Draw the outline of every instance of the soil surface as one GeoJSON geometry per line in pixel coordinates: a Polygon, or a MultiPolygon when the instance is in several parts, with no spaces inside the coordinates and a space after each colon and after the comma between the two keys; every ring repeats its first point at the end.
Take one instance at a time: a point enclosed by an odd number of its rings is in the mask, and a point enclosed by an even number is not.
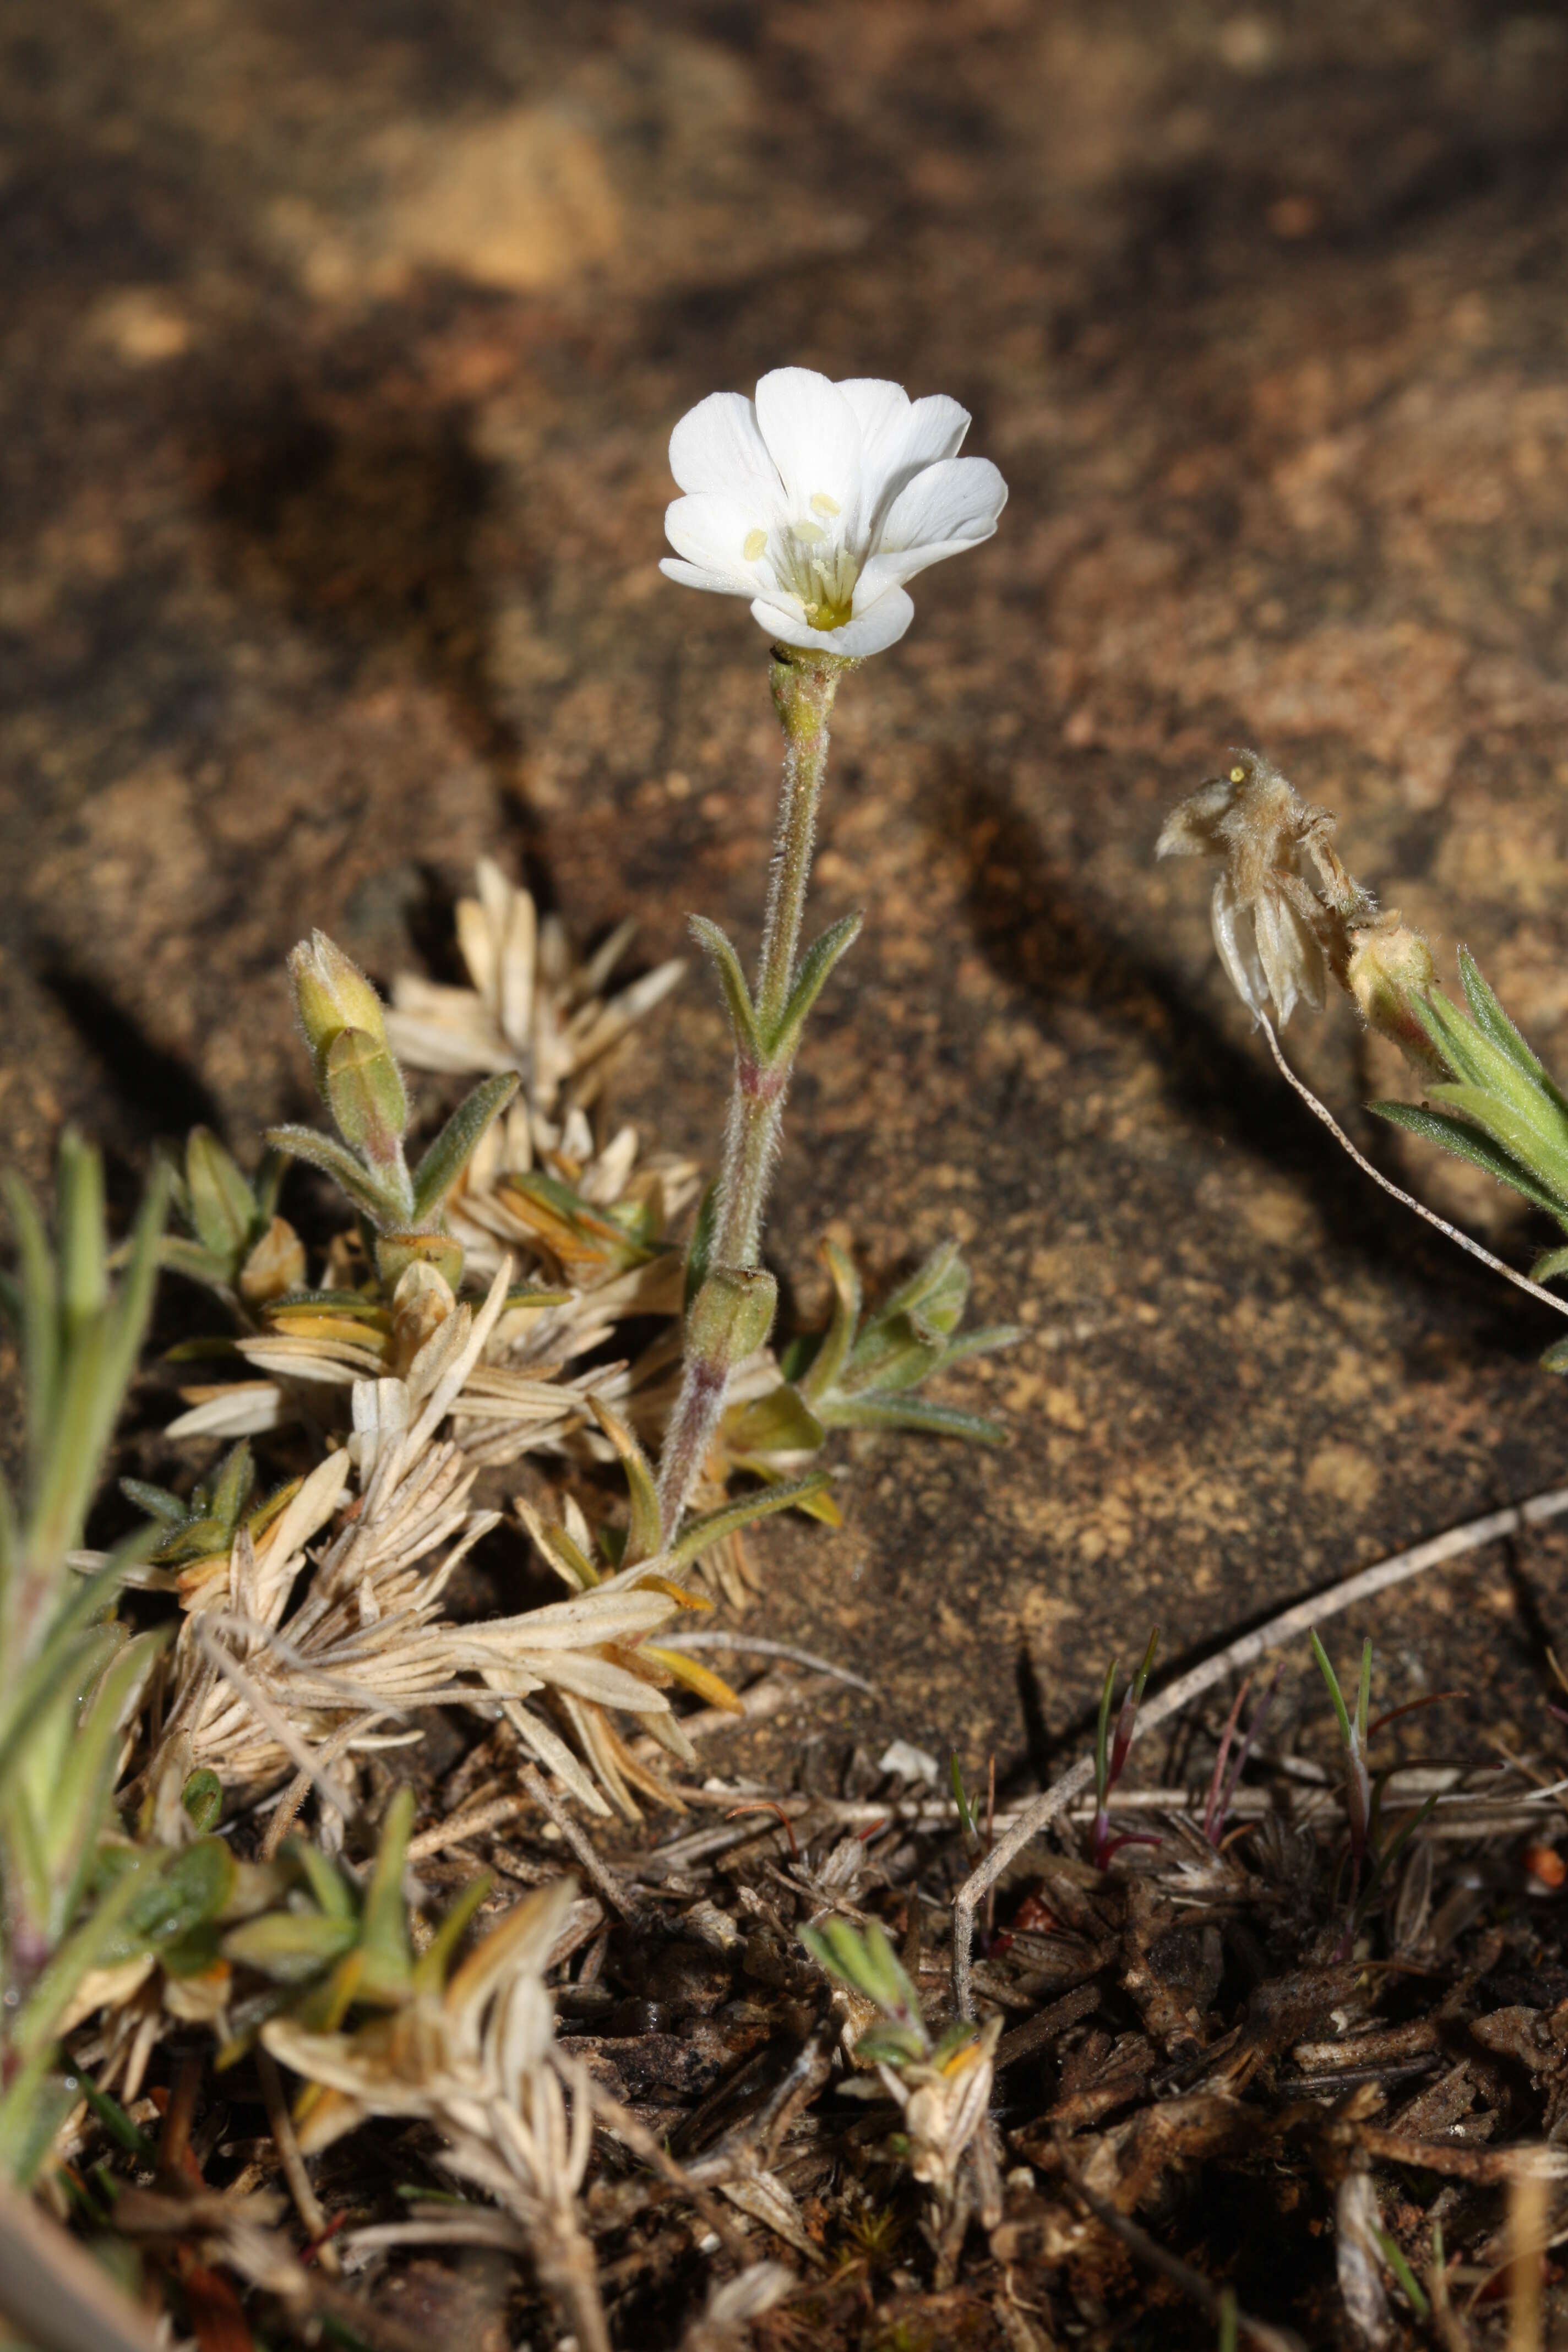
{"type": "MultiPolygon", "coordinates": [[[[1001,1455],[882,1438],[850,1449],[845,1530],[769,1529],[753,1629],[842,1658],[879,1684],[725,1744],[724,1762],[829,1778],[849,1741],[901,1737],[1017,1776],[1080,1730],[1106,1659],[1160,1624],[1173,1659],[1359,1564],[1561,1476],[1566,1401],[1535,1362],[1552,1323],[1377,1195],[1279,1082],[1209,950],[1204,877],[1151,858],[1164,810],[1245,740],[1339,813],[1348,862],[1451,951],[1462,937],[1546,1058],[1568,1063],[1568,26],[1483,0],[1239,8],[1192,0],[855,0],[547,7],[533,0],[10,0],[0,46],[0,476],[4,488],[0,1073],[7,1160],[37,1185],[68,1118],[110,1145],[123,1193],[156,1140],[205,1118],[247,1154],[261,1124],[311,1109],[280,962],[304,928],[323,925],[383,980],[447,955],[449,902],[482,851],[531,878],[587,938],[631,913],[647,961],[678,950],[690,908],[754,942],[776,765],[763,640],[743,609],[659,579],[668,427],[695,399],[787,361],[958,394],[1013,492],[995,541],[920,583],[914,630],[844,688],[816,896],[822,920],[864,904],[868,927],[816,1019],[795,1089],[772,1247],[807,1318],[824,1302],[815,1240],[837,1220],[879,1283],[951,1233],[972,1256],[979,1315],[1024,1322],[1025,1344],[952,1382],[1016,1433],[1001,1455]]],[[[1545,1643],[1560,1640],[1568,1539],[1542,1534],[1436,1573],[1330,1644],[1377,1632],[1384,1704],[1462,1688],[1420,1741],[1552,1751],[1545,1643]]],[[[665,1143],[712,1156],[728,1065],[716,993],[696,970],[619,1074],[617,1104],[665,1143]]],[[[1540,1236],[1484,1181],[1463,1184],[1355,1109],[1394,1082],[1342,1012],[1291,1024],[1291,1051],[1378,1159],[1523,1263],[1540,1236]]]]}

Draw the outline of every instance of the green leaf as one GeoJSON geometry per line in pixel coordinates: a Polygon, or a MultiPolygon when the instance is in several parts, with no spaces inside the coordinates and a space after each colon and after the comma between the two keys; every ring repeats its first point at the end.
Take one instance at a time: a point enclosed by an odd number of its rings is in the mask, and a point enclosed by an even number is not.
{"type": "Polygon", "coordinates": [[[188,1775],[182,1788],[181,1800],[184,1810],[198,1832],[205,1834],[215,1829],[221,1815],[223,1801],[223,1785],[218,1774],[209,1768],[198,1768],[188,1775]]]}
{"type": "Polygon", "coordinates": [[[276,1912],[240,1924],[224,1934],[221,1948],[224,1957],[282,1984],[303,1983],[320,1975],[354,1945],[358,1932],[355,1921],[307,1913],[276,1912]]]}
{"type": "Polygon", "coordinates": [[[1531,1266],[1530,1278],[1538,1284],[1542,1284],[1568,1273],[1568,1246],[1558,1246],[1542,1254],[1531,1266]]]}
{"type": "Polygon", "coordinates": [[[920,2032],[921,2053],[928,2046],[916,1992],[879,1923],[871,1919],[862,1937],[846,1919],[829,1918],[820,1929],[806,1927],[800,1929],[801,1942],[820,1966],[872,2001],[890,2021],[920,2032]]]}
{"type": "Polygon", "coordinates": [[[999,1447],[1009,1443],[1009,1433],[1003,1424],[940,1402],[906,1394],[870,1392],[821,1407],[821,1417],[829,1427],[895,1430],[957,1438],[999,1447]]]}
{"type": "Polygon", "coordinates": [[[416,1810],[415,1793],[406,1782],[395,1790],[383,1821],[377,1851],[364,1894],[360,1928],[364,1966],[360,1987],[363,1997],[374,2000],[396,2002],[407,1993],[411,1969],[402,1882],[416,1810]]]}
{"type": "Polygon", "coordinates": [[[1312,1654],[1328,1690],[1335,1713],[1343,1744],[1347,1753],[1353,1756],[1356,1751],[1356,1744],[1350,1716],[1335,1673],[1315,1629],[1310,1632],[1310,1643],[1312,1654]]]}
{"type": "Polygon", "coordinates": [[[955,1241],[941,1244],[899,1290],[895,1291],[881,1306],[877,1320],[916,1314],[935,1331],[951,1334],[960,1321],[970,1286],[970,1276],[955,1241]]]}
{"type": "MultiPolygon", "coordinates": [[[[1568,1149],[1568,1118],[1534,1075],[1522,1069],[1513,1055],[1494,1043],[1487,1034],[1468,1022],[1437,992],[1412,1001],[1437,1047],[1457,1068],[1458,1084],[1476,1087],[1535,1132],[1548,1144],[1568,1149]]],[[[1436,1088],[1434,1094],[1447,1094],[1447,1088],[1436,1088]]]]}
{"type": "Polygon", "coordinates": [[[805,955],[787,1002],[773,1033],[765,1041],[768,1060],[787,1066],[795,1055],[805,1020],[837,961],[853,943],[863,927],[864,913],[857,912],[840,919],[820,936],[805,955]]]}
{"type": "Polygon", "coordinates": [[[625,1558],[627,1564],[653,1558],[661,1549],[662,1526],[656,1478],[653,1470],[631,1430],[595,1396],[588,1400],[598,1423],[613,1444],[626,1474],[630,1497],[631,1511],[625,1558]]]}
{"type": "Polygon", "coordinates": [[[1472,1018],[1495,1046],[1509,1055],[1521,1072],[1557,1097],[1560,1107],[1567,1108],[1545,1068],[1513,1024],[1482,974],[1467,947],[1460,946],[1458,958],[1462,984],[1472,1018]]]}
{"type": "Polygon", "coordinates": [[[1464,1084],[1435,1086],[1429,1089],[1430,1097],[1473,1121],[1512,1158],[1521,1162],[1559,1202],[1568,1203],[1568,1134],[1552,1139],[1492,1089],[1464,1084]]]}
{"type": "Polygon", "coordinates": [[[959,1333],[948,1342],[936,1368],[937,1371],[944,1371],[960,1361],[983,1354],[992,1353],[1019,1343],[1026,1335],[1023,1327],[1002,1325],[959,1333]]]}
{"type": "Polygon", "coordinates": [[[748,1403],[737,1407],[725,1415],[722,1429],[723,1442],[732,1455],[817,1451],[825,1441],[825,1429],[794,1386],[781,1382],[779,1386],[748,1403]]]}
{"type": "Polygon", "coordinates": [[[414,1968],[412,1983],[416,1993],[439,1994],[445,1984],[448,1968],[464,1933],[495,1883],[489,1873],[482,1872],[459,1891],[414,1968]]]}
{"type": "Polygon", "coordinates": [[[416,1219],[424,1223],[437,1213],[490,1124],[511,1103],[521,1082],[516,1073],[501,1073],[481,1081],[455,1110],[418,1163],[413,1181],[413,1204],[416,1219]]]}
{"type": "Polygon", "coordinates": [[[1376,1115],[1477,1166],[1568,1225],[1568,1202],[1558,1200],[1509,1153],[1466,1119],[1402,1101],[1375,1101],[1367,1107],[1376,1115]]]}
{"type": "Polygon", "coordinates": [[[287,1125],[266,1131],[268,1144],[315,1167],[331,1177],[378,1229],[398,1229],[405,1222],[404,1204],[342,1145],[330,1137],[300,1126],[287,1125]]]}
{"type": "Polygon", "coordinates": [[[769,1058],[745,977],[733,946],[721,928],[707,918],[695,915],[689,918],[689,929],[699,944],[707,951],[715,964],[726,1001],[737,1048],[759,1065],[769,1058]]]}
{"type": "Polygon", "coordinates": [[[713,1543],[759,1519],[803,1505],[831,1488],[829,1474],[818,1471],[804,1478],[746,1496],[686,1522],[668,1555],[672,1566],[678,1568],[690,1562],[713,1543]]]}
{"type": "Polygon", "coordinates": [[[170,1526],[184,1526],[189,1517],[189,1507],[182,1498],[169,1490],[132,1477],[121,1477],[119,1482],[121,1493],[149,1517],[170,1526]]]}
{"type": "Polygon", "coordinates": [[[852,1347],[861,1310],[862,1296],[858,1275],[850,1257],[830,1239],[822,1244],[822,1252],[834,1286],[835,1305],[828,1327],[809,1366],[798,1383],[802,1392],[814,1406],[837,1385],[852,1347]]]}
{"type": "Polygon", "coordinates": [[[208,1129],[198,1125],[189,1135],[185,1150],[184,1179],[191,1221],[200,1240],[214,1255],[229,1265],[237,1265],[257,1225],[257,1205],[253,1192],[230,1152],[208,1129]]]}
{"type": "Polygon", "coordinates": [[[912,2027],[889,2024],[871,2026],[858,2037],[855,2045],[857,2058],[868,2062],[888,2064],[896,2070],[926,2061],[930,2049],[924,2032],[912,2027]]]}

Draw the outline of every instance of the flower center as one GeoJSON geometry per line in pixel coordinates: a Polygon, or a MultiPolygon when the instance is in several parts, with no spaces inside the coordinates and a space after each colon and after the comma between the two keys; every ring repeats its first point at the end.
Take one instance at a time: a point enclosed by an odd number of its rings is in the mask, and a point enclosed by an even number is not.
{"type": "MultiPolygon", "coordinates": [[[[787,525],[773,541],[773,566],[781,586],[799,600],[808,626],[827,633],[840,628],[852,618],[853,594],[859,566],[855,551],[847,544],[834,539],[824,525],[840,513],[839,503],[825,492],[817,492],[809,501],[814,516],[787,525]]],[[[746,545],[748,558],[762,553],[761,533],[751,534],[746,545]]]]}

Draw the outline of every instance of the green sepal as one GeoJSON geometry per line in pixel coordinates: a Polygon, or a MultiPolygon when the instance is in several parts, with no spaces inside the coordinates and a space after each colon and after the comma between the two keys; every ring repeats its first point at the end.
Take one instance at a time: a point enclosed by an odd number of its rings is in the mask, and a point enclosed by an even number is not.
{"type": "Polygon", "coordinates": [[[511,1103],[521,1082],[516,1073],[501,1073],[483,1080],[458,1105],[421,1159],[413,1177],[413,1203],[416,1220],[425,1222],[437,1213],[490,1124],[511,1103]]]}
{"type": "Polygon", "coordinates": [[[1531,1268],[1530,1278],[1540,1285],[1568,1273],[1568,1246],[1559,1246],[1541,1254],[1531,1268]]]}

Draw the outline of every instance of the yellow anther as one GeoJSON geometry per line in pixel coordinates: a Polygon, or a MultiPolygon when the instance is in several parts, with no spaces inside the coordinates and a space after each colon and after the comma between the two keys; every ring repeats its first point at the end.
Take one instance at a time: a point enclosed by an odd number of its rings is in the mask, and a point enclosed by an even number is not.
{"type": "Polygon", "coordinates": [[[814,511],[826,518],[837,517],[841,510],[839,502],[825,492],[819,492],[813,495],[810,503],[814,511]]]}
{"type": "Polygon", "coordinates": [[[804,521],[794,526],[794,534],[797,541],[809,545],[815,545],[823,542],[826,535],[820,525],[804,521]]]}
{"type": "Polygon", "coordinates": [[[747,533],[742,545],[743,559],[749,562],[757,561],[763,555],[767,544],[767,532],[760,528],[755,528],[747,533]]]}

